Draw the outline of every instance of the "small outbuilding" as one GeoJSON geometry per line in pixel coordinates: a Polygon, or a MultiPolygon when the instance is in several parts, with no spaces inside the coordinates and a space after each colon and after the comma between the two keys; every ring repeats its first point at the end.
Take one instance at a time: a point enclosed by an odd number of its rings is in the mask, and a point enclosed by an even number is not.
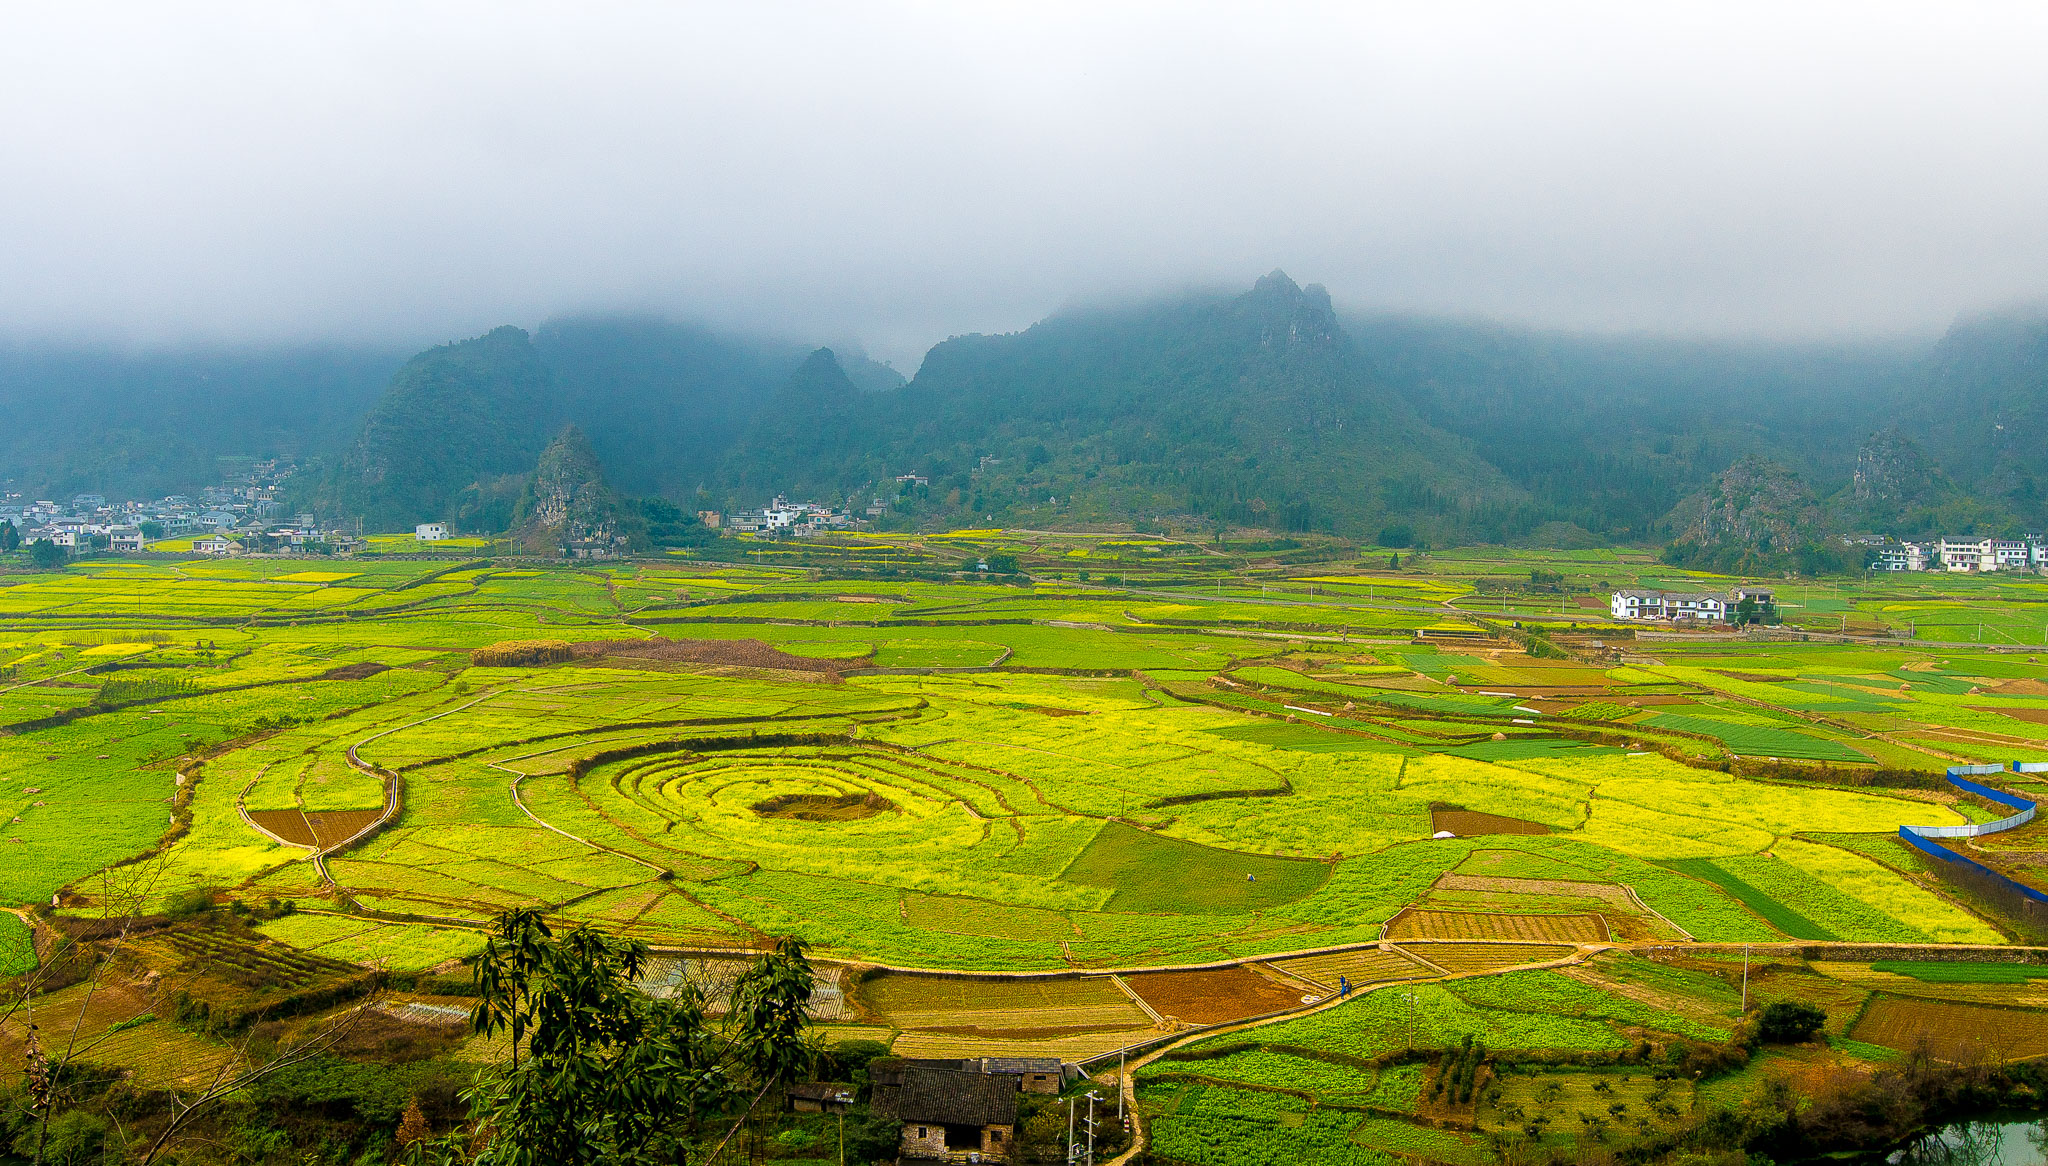
{"type": "Polygon", "coordinates": [[[975,1160],[992,1163],[1010,1161],[1022,1081],[1017,1075],[903,1064],[874,1072],[873,1111],[903,1122],[898,1154],[903,1161],[948,1161],[975,1160]]]}
{"type": "Polygon", "coordinates": [[[981,1073],[1017,1076],[1021,1092],[1058,1094],[1063,1080],[1064,1065],[1058,1058],[1004,1057],[983,1057],[963,1064],[963,1068],[978,1068],[981,1073]]]}
{"type": "Polygon", "coordinates": [[[819,1113],[844,1113],[853,1105],[856,1095],[855,1087],[849,1084],[825,1082],[803,1082],[787,1086],[786,1093],[790,1106],[794,1112],[819,1113]]]}

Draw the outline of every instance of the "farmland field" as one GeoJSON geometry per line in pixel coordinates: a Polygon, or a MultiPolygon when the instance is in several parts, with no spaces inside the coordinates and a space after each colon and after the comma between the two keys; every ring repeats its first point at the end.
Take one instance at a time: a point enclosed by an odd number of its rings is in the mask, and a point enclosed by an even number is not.
{"type": "MultiPolygon", "coordinates": [[[[650,942],[670,960],[718,961],[800,934],[846,995],[833,1020],[910,1056],[1096,1055],[1165,1045],[1138,1093],[1163,1151],[1182,1161],[1485,1161],[1488,1134],[1521,1129],[1541,1103],[1637,1137],[1674,1127],[1693,1095],[1618,1067],[1627,1049],[1727,1042],[1740,1025],[1741,944],[1798,964],[1756,974],[1756,999],[1819,999],[1843,1054],[1910,1051],[1923,1032],[2017,1057],[2047,1054],[2048,981],[1997,952],[2044,937],[1896,840],[1899,825],[1950,826],[1999,816],[1941,779],[1947,764],[2048,758],[2048,667],[2025,654],[1933,640],[1970,606],[2048,601],[2048,581],[1977,596],[1965,583],[1884,581],[1845,603],[1916,611],[1920,636],[1879,643],[1637,636],[1554,596],[1522,613],[1554,652],[1459,613],[1473,582],[1554,568],[1575,581],[1676,577],[1634,552],[1573,557],[1494,549],[1425,554],[1407,571],[1151,551],[1172,541],[978,531],[899,543],[888,562],[956,564],[961,553],[1020,553],[1029,580],[886,578],[844,567],[863,541],[771,547],[746,567],[684,558],[508,568],[488,561],[106,560],[0,578],[0,764],[0,879],[11,968],[27,965],[27,924],[82,926],[104,914],[221,911],[242,922],[239,943],[167,959],[310,960],[309,969],[462,976],[491,916],[513,906],[650,942]],[[1498,1079],[1499,1097],[1451,1113],[1429,1097],[1427,1059],[1470,1035],[1491,1050],[1586,1061],[1498,1079]],[[1918,960],[1914,950],[1971,944],[1968,960],[1918,960]]],[[[160,1078],[206,1039],[154,1022],[115,1034],[120,1066],[160,1078]]],[[[1982,853],[2023,872],[2048,862],[2032,831],[1985,839],[1982,853]]]]}
{"type": "Polygon", "coordinates": [[[2048,1016],[2035,1012],[1937,1000],[1881,995],[1872,998],[1851,1034],[1855,1039],[1901,1051],[1911,1051],[1924,1042],[1937,1056],[1956,1058],[1978,1055],[2025,1059],[2048,1054],[2048,1016]]]}
{"type": "Polygon", "coordinates": [[[1390,940],[1417,939],[1445,940],[1472,939],[1567,942],[1600,942],[1609,938],[1608,928],[1599,916],[1583,914],[1539,915],[1409,909],[1388,924],[1387,936],[1390,940]]]}

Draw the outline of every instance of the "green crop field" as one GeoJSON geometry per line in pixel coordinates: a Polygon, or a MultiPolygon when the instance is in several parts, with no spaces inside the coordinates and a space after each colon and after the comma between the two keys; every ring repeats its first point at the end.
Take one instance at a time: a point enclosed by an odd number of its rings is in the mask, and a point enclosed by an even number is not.
{"type": "MultiPolygon", "coordinates": [[[[1788,640],[1638,640],[1620,661],[1589,640],[1621,636],[1600,614],[1527,595],[1514,602],[1570,651],[1538,658],[1462,615],[1497,617],[1500,598],[1474,585],[1550,568],[1581,582],[1679,577],[1636,553],[1431,552],[1411,571],[1207,561],[1173,541],[976,531],[947,539],[850,539],[838,550],[770,545],[744,567],[683,558],[511,568],[487,561],[81,560],[60,571],[0,576],[0,818],[1,971],[24,968],[36,912],[85,917],[193,902],[261,913],[253,935],[342,964],[460,977],[490,915],[516,905],[659,945],[746,950],[798,933],[828,965],[895,967],[849,989],[863,1031],[946,1055],[1098,1055],[1151,1032],[1152,1019],[1106,972],[1274,959],[1278,966],[1180,983],[1187,1014],[1241,1017],[1307,1007],[1336,986],[1288,977],[1289,966],[1399,967],[1410,980],[1356,983],[1348,1001],[1210,1039],[1197,1031],[1144,1069],[1139,1096],[1162,1155],[1185,1163],[1489,1161],[1489,1132],[1518,1130],[1548,1078],[1503,1077],[1500,1098],[1438,1129],[1428,1090],[1431,1060],[1465,1039],[1550,1062],[1571,1106],[1625,1104],[1616,1133],[1666,1128],[1671,1097],[1612,1064],[1642,1045],[1724,1044],[1740,1025],[1739,967],[1682,954],[1695,943],[2007,944],[2039,938],[1896,841],[1899,825],[1953,825],[1998,814],[1948,791],[1938,771],[1958,761],[2048,758],[2048,669],[2025,654],[1929,642],[1983,605],[1987,631],[2014,631],[2048,583],[1891,582],[1797,597],[1804,615],[1917,621],[1917,639],[1885,645],[1788,640]],[[1538,918],[1567,912],[1635,954],[1549,947],[1439,949],[1456,979],[1374,947],[1389,921],[1411,906],[1538,918]],[[1029,584],[832,577],[828,561],[953,563],[963,554],[1018,553],[1032,568],[1029,584]],[[552,662],[518,666],[470,653],[509,641],[556,641],[552,662]],[[1436,823],[1501,819],[1549,830],[1436,838],[1436,823]],[[1057,975],[996,992],[965,974],[1057,975]],[[1561,970],[1491,971],[1542,959],[1561,970]]],[[[2023,1008],[2038,968],[1972,958],[1878,962],[1873,979],[1971,994],[1971,1005],[2023,1008]]]]}

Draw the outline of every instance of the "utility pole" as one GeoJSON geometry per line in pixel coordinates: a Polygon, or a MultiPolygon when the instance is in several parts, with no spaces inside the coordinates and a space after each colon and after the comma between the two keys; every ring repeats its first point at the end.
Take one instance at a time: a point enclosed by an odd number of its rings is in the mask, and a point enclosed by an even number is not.
{"type": "Polygon", "coordinates": [[[1075,1114],[1075,1105],[1076,1099],[1069,1097],[1069,1119],[1067,1131],[1067,1159],[1070,1164],[1074,1162],[1077,1156],[1074,1136],[1075,1114]]]}
{"type": "Polygon", "coordinates": [[[1094,1166],[1095,1162],[1093,1145],[1095,1134],[1096,1122],[1093,1116],[1097,1096],[1092,1090],[1088,1095],[1087,1137],[1086,1162],[1087,1166],[1094,1166]]]}
{"type": "Polygon", "coordinates": [[[1744,955],[1744,962],[1742,986],[1742,1011],[1745,1015],[1747,1011],[1747,984],[1749,976],[1750,945],[1745,944],[1744,955]]]}
{"type": "Polygon", "coordinates": [[[1119,1064],[1118,1115],[1120,1126],[1128,1128],[1124,1107],[1124,1098],[1127,1090],[1126,1065],[1126,1057],[1128,1045],[1119,1049],[1119,1064]]]}

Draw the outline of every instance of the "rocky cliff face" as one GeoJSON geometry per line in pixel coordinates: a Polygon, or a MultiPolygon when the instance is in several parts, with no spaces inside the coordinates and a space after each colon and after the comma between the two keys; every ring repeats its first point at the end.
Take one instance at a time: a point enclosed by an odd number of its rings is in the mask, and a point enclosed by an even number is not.
{"type": "Polygon", "coordinates": [[[1874,434],[1862,445],[1843,516],[1857,529],[1908,537],[1973,530],[1985,525],[2000,525],[1993,510],[1961,489],[1917,443],[1894,427],[1874,434]]]}
{"type": "Polygon", "coordinates": [[[1789,468],[1760,457],[1747,457],[1713,478],[1707,488],[1682,502],[1670,516],[1677,531],[1672,558],[1689,564],[1745,572],[1774,570],[1807,553],[1831,534],[1831,524],[1813,491],[1789,468]]]}
{"type": "Polygon", "coordinates": [[[1953,491],[1953,487],[1939,468],[1912,439],[1895,427],[1872,434],[1860,448],[1852,482],[1852,498],[1858,504],[1878,506],[1901,507],[1927,503],[1953,491]]]}
{"type": "Polygon", "coordinates": [[[606,484],[598,461],[582,431],[570,425],[542,453],[515,514],[514,539],[526,553],[597,556],[637,549],[644,540],[606,484]]]}
{"type": "Polygon", "coordinates": [[[1256,281],[1251,292],[1241,300],[1242,309],[1263,316],[1260,341],[1263,346],[1290,345],[1331,345],[1337,341],[1338,326],[1330,298],[1325,288],[1318,283],[1300,287],[1282,271],[1276,270],[1256,281]]]}

